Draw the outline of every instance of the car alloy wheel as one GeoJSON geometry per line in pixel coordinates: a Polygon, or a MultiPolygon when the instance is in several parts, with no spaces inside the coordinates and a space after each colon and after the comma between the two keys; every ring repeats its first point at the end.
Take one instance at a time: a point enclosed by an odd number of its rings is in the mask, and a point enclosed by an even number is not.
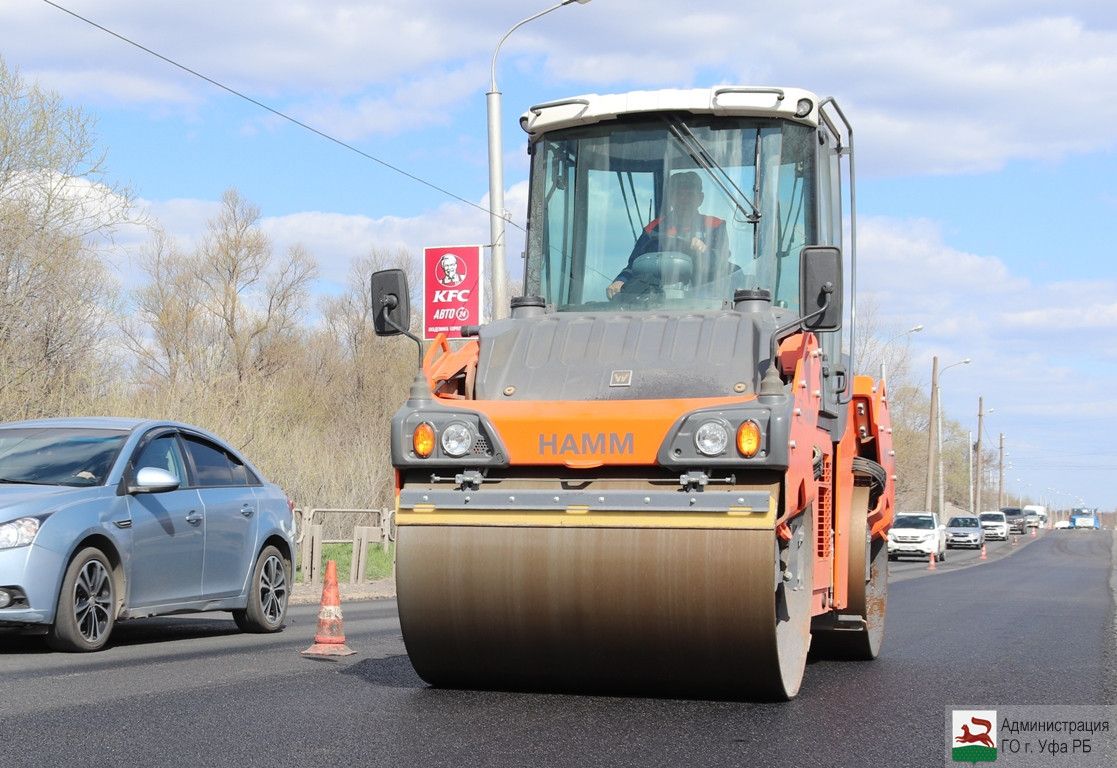
{"type": "Polygon", "coordinates": [[[277,624],[284,618],[287,596],[287,587],[286,574],[284,565],[278,556],[273,554],[266,559],[262,569],[259,586],[262,612],[266,621],[270,624],[277,624]]]}
{"type": "Polygon", "coordinates": [[[91,644],[98,644],[109,630],[112,607],[112,577],[101,561],[93,559],[86,563],[82,568],[74,585],[73,606],[75,622],[82,637],[91,644]]]}
{"type": "Polygon", "coordinates": [[[113,630],[115,620],[117,583],[109,559],[102,551],[94,547],[88,547],[75,554],[64,573],[54,621],[47,636],[48,644],[55,649],[70,652],[88,652],[98,650],[104,646],[113,630]]]}
{"type": "Polygon", "coordinates": [[[253,633],[269,633],[278,631],[282,628],[287,609],[289,597],[290,567],[289,563],[275,546],[266,546],[255,562],[246,608],[232,611],[234,620],[242,631],[253,633]]]}

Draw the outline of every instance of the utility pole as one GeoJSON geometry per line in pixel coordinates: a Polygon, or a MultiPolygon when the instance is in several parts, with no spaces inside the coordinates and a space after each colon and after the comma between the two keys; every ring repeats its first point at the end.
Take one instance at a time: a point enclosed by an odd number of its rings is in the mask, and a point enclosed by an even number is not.
{"type": "Polygon", "coordinates": [[[1004,505],[1004,434],[1000,432],[999,439],[999,469],[998,492],[998,509],[1004,505]]]}
{"type": "Polygon", "coordinates": [[[975,493],[975,513],[980,514],[981,510],[982,496],[982,450],[981,445],[983,429],[983,398],[979,396],[979,402],[977,428],[977,438],[975,452],[976,455],[975,460],[976,466],[974,475],[976,480],[975,493]]]}
{"type": "Polygon", "coordinates": [[[972,514],[978,514],[974,502],[973,473],[973,459],[974,449],[973,434],[971,430],[968,434],[968,440],[967,444],[968,450],[968,495],[969,509],[972,514]]]}
{"type": "Polygon", "coordinates": [[[929,512],[933,511],[933,501],[934,475],[937,443],[938,393],[938,376],[939,366],[938,357],[934,355],[933,360],[931,387],[930,420],[928,430],[928,455],[926,471],[926,481],[925,504],[924,509],[929,512]]]}

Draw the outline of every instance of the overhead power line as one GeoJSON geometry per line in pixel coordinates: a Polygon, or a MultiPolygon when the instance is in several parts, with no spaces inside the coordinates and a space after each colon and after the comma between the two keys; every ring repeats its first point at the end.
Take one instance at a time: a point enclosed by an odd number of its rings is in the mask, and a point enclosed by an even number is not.
{"type": "MultiPolygon", "coordinates": [[[[216,80],[176,61],[98,23],[50,0],[42,0],[47,4],[136,48],[279,117],[403,176],[447,196],[491,215],[490,210],[386,161],[370,154],[350,144],[216,80]]],[[[524,231],[522,227],[509,220],[510,225],[524,231]]]]}

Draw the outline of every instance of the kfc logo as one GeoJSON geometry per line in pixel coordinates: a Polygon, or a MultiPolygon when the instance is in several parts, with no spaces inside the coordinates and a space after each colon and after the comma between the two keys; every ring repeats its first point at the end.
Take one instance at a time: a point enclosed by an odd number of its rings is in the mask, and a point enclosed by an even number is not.
{"type": "Polygon", "coordinates": [[[467,278],[465,262],[453,253],[445,253],[440,258],[436,266],[435,273],[436,281],[441,285],[447,287],[454,287],[462,284],[467,278]]]}
{"type": "Polygon", "coordinates": [[[424,284],[423,295],[424,339],[434,339],[443,333],[448,338],[461,338],[462,326],[482,323],[481,311],[484,291],[484,270],[481,262],[482,246],[473,245],[431,247],[424,249],[424,284]]]}

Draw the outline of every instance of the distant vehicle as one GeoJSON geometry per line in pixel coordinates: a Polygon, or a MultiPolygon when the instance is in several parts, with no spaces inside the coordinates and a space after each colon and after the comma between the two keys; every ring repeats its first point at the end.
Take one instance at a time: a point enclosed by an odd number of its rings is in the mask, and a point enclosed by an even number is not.
{"type": "Polygon", "coordinates": [[[934,554],[935,559],[940,562],[945,559],[946,541],[946,528],[938,523],[937,515],[933,513],[915,512],[897,514],[888,538],[888,556],[891,561],[903,555],[911,555],[927,558],[934,554]]]}
{"type": "Polygon", "coordinates": [[[1098,514],[1096,509],[1082,508],[1073,508],[1069,519],[1070,527],[1076,529],[1083,529],[1096,530],[1101,528],[1098,514]]]}
{"type": "Polygon", "coordinates": [[[985,534],[980,519],[971,515],[951,517],[946,526],[946,548],[962,547],[978,549],[985,543],[985,534]]]}
{"type": "Polygon", "coordinates": [[[1014,507],[1003,507],[1000,511],[1004,514],[1009,526],[1009,533],[1023,535],[1026,531],[1026,515],[1022,508],[1014,507]]]}
{"type": "Polygon", "coordinates": [[[1069,520],[1059,520],[1053,525],[1054,529],[1059,530],[1071,529],[1071,524],[1069,520]]]}
{"type": "Polygon", "coordinates": [[[106,644],[117,620],[192,611],[230,611],[242,631],[264,633],[282,629],[291,585],[294,526],[291,506],[280,487],[266,481],[240,454],[208,432],[175,422],[106,418],[74,418],[0,424],[0,602],[0,627],[41,629],[55,650],[96,652],[106,644]]]}
{"type": "Polygon", "coordinates": [[[1026,525],[1030,528],[1046,528],[1047,515],[1046,508],[1041,505],[1026,505],[1022,508],[1026,515],[1026,525]]]}
{"type": "Polygon", "coordinates": [[[1009,525],[1005,514],[1001,512],[985,512],[980,515],[981,524],[987,540],[1007,540],[1009,535],[1009,525]]]}

